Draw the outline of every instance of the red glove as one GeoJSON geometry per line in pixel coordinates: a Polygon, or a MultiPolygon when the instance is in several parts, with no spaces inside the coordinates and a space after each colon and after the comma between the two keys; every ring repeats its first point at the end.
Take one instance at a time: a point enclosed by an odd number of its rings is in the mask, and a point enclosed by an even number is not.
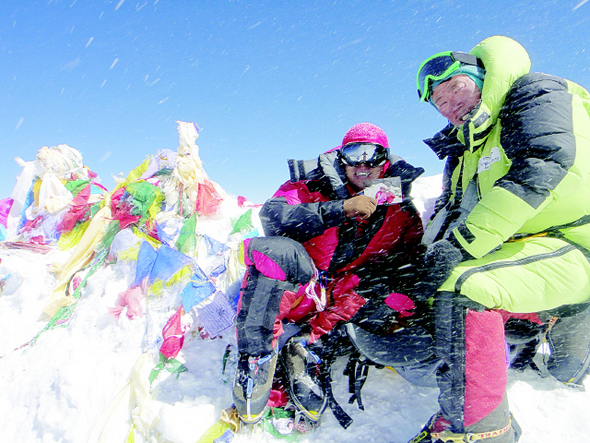
{"type": "Polygon", "coordinates": [[[403,294],[397,293],[392,293],[386,297],[385,302],[386,305],[393,310],[399,313],[399,318],[408,317],[414,315],[415,304],[409,297],[403,294]]]}

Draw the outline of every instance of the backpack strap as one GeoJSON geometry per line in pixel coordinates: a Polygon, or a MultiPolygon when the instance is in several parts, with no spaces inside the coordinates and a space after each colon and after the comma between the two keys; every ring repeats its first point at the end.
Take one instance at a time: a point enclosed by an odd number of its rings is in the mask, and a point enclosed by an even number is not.
{"type": "Polygon", "coordinates": [[[287,159],[290,175],[290,181],[294,183],[295,182],[303,180],[311,180],[320,178],[321,172],[318,167],[318,159],[308,160],[303,160],[287,159]]]}
{"type": "Polygon", "coordinates": [[[332,331],[328,340],[324,343],[324,347],[322,351],[321,374],[322,383],[325,395],[328,399],[328,403],[335,417],[340,425],[345,429],[352,425],[353,420],[342,408],[335,399],[332,389],[332,379],[331,372],[332,366],[337,356],[342,355],[343,342],[346,337],[345,332],[339,329],[332,331]]]}
{"type": "Polygon", "coordinates": [[[311,160],[297,160],[289,159],[288,162],[290,174],[290,181],[295,182],[303,180],[318,180],[323,178],[327,179],[333,191],[339,199],[345,199],[350,197],[344,181],[346,176],[344,168],[338,158],[338,152],[334,150],[321,154],[317,159],[311,160]]]}
{"type": "Polygon", "coordinates": [[[360,353],[355,351],[350,357],[346,368],[344,372],[349,378],[349,393],[351,394],[348,403],[352,404],[356,401],[360,410],[364,410],[361,394],[361,390],[367,379],[369,369],[370,365],[376,365],[363,357],[362,357],[360,353]]]}

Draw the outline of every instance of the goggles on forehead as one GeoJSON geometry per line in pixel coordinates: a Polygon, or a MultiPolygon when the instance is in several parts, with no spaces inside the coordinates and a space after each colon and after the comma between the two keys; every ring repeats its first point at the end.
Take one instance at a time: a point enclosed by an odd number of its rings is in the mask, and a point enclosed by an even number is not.
{"type": "Polygon", "coordinates": [[[433,82],[444,79],[465,64],[478,66],[478,61],[477,57],[471,54],[460,52],[446,51],[434,55],[423,62],[418,70],[417,79],[417,84],[418,96],[422,102],[429,101],[432,93],[431,89],[433,82]]]}
{"type": "Polygon", "coordinates": [[[372,168],[384,165],[389,158],[389,151],[381,145],[369,143],[349,143],[342,147],[339,152],[340,160],[346,165],[355,167],[364,164],[372,168]]]}

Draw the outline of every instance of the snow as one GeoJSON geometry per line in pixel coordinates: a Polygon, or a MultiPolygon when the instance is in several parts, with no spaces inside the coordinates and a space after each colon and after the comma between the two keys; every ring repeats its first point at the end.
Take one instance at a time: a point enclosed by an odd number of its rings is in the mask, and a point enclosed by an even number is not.
{"type": "MultiPolygon", "coordinates": [[[[46,254],[18,249],[0,248],[0,277],[10,276],[0,298],[0,426],[3,442],[125,442],[131,428],[132,416],[139,417],[135,422],[135,441],[194,443],[219,418],[221,411],[231,405],[231,384],[235,362],[230,358],[226,371],[222,373],[222,358],[228,345],[235,345],[235,331],[232,327],[217,339],[204,338],[196,322],[187,329],[184,345],[178,357],[188,370],[178,375],[163,371],[149,388],[148,374],[158,363],[158,349],[162,328],[179,305],[179,288],[172,288],[162,296],[148,299],[143,317],[132,319],[123,314],[118,319],[109,314],[108,308],[115,306],[118,295],[129,287],[134,275],[133,262],[118,261],[101,268],[89,278],[73,317],[65,326],[45,331],[33,345],[25,345],[44,328],[49,320],[43,309],[56,281],[49,265],[67,260],[69,252],[52,250],[46,254]]],[[[328,409],[316,430],[296,437],[296,442],[406,442],[416,434],[424,423],[437,409],[437,389],[413,386],[391,370],[372,368],[362,392],[365,411],[347,403],[347,379],[340,375],[345,361],[338,359],[334,373],[334,393],[340,404],[355,420],[348,429],[342,429],[328,409]]],[[[590,392],[564,386],[555,380],[528,370],[522,373],[509,371],[509,396],[512,411],[523,429],[522,443],[590,440],[590,425],[587,418],[590,402],[590,392]]],[[[416,206],[427,216],[440,189],[440,176],[419,178],[413,189],[416,206]]],[[[221,218],[204,221],[198,228],[221,241],[227,238],[228,220],[237,206],[228,205],[221,218]]],[[[255,427],[239,431],[233,442],[284,442],[255,427]]]]}

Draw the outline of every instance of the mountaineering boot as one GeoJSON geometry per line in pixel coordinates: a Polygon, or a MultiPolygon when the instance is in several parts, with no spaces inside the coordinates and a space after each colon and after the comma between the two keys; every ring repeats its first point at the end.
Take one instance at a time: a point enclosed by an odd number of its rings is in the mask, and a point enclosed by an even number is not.
{"type": "Polygon", "coordinates": [[[307,345],[306,341],[299,337],[290,340],[282,350],[280,358],[281,364],[288,380],[287,389],[291,400],[299,410],[306,417],[316,423],[327,406],[328,399],[322,388],[322,383],[320,373],[320,366],[321,360],[307,345]]]}
{"type": "Polygon", "coordinates": [[[548,344],[550,351],[549,355],[544,354],[543,363],[550,374],[556,379],[569,386],[581,386],[583,378],[587,375],[590,365],[590,308],[585,309],[573,315],[568,316],[552,317],[542,340],[548,344]]]}
{"type": "Polygon", "coordinates": [[[417,436],[407,443],[431,443],[454,442],[467,442],[496,443],[517,443],[521,434],[521,428],[508,410],[508,402],[505,396],[501,404],[487,416],[476,423],[465,428],[465,433],[455,433],[450,430],[450,424],[439,412],[432,417],[417,436]]]}
{"type": "Polygon", "coordinates": [[[504,326],[505,334],[505,339],[509,348],[509,359],[510,367],[518,371],[523,371],[529,367],[538,370],[533,360],[541,341],[541,337],[545,328],[545,324],[537,324],[527,319],[511,318],[506,321],[504,326]]]}
{"type": "Polygon", "coordinates": [[[255,423],[261,419],[266,408],[267,403],[269,399],[276,366],[278,353],[274,352],[262,357],[253,357],[241,353],[237,365],[233,388],[233,400],[241,420],[246,423],[255,423]]]}

